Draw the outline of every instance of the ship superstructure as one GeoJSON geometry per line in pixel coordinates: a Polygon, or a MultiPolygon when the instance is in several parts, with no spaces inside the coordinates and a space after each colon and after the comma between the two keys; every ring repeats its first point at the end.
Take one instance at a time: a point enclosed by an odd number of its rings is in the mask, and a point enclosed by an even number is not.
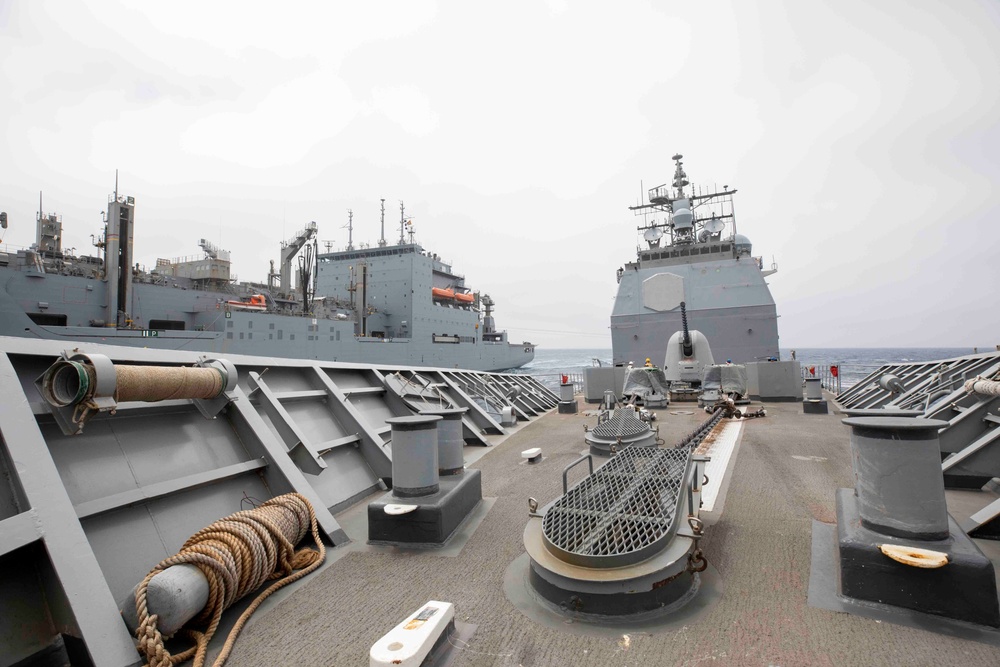
{"type": "Polygon", "coordinates": [[[682,329],[681,305],[684,301],[691,324],[706,336],[716,359],[730,359],[736,364],[779,356],[776,308],[765,278],[778,270],[773,262],[767,269],[761,256],[753,256],[749,238],[737,232],[733,203],[734,188],[704,190],[690,185],[680,155],[674,155],[675,169],[673,182],[648,189],[648,201],[629,208],[645,220],[638,228],[645,246],[638,248],[636,261],[627,263],[617,271],[618,288],[611,319],[614,364],[641,363],[648,357],[659,363],[665,359],[667,342],[674,333],[682,329]]]}
{"type": "Polygon", "coordinates": [[[319,360],[492,370],[520,367],[534,358],[533,343],[510,344],[506,332],[495,330],[492,298],[471,290],[449,264],[417,243],[401,203],[400,239],[394,244],[385,241],[383,200],[383,234],[377,247],[355,247],[351,237],[345,250],[319,253],[317,223],[310,222],[282,246],[277,270],[273,262],[266,282],[240,282],[232,272],[231,253],[204,239],[200,240],[201,255],[159,260],[148,271],[135,262],[135,199],[115,193],[109,198],[103,232],[94,242],[98,256],[79,256],[62,247],[62,218],[39,210],[34,246],[0,253],[0,335],[220,353],[224,352],[319,360]]]}

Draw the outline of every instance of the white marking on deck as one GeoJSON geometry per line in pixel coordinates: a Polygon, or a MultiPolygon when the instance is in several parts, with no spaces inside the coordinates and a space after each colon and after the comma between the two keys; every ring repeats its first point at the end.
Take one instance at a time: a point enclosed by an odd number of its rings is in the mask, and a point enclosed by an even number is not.
{"type": "Polygon", "coordinates": [[[706,465],[705,472],[710,482],[702,488],[702,511],[711,512],[719,495],[728,465],[743,427],[743,420],[727,420],[721,425],[714,439],[703,453],[712,458],[706,465]]]}

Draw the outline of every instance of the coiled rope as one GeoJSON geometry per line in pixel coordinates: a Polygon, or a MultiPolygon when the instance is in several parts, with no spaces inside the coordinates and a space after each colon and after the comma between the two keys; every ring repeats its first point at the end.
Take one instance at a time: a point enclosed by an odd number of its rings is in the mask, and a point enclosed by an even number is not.
{"type": "Polygon", "coordinates": [[[982,376],[966,381],[964,386],[965,392],[991,396],[1000,396],[1000,381],[997,380],[1000,374],[996,374],[993,379],[983,378],[982,376]]]}
{"type": "Polygon", "coordinates": [[[238,619],[214,665],[219,667],[226,661],[244,624],[263,601],[276,591],[314,571],[325,559],[326,550],[320,536],[315,513],[309,501],[299,494],[291,493],[274,498],[254,509],[238,512],[215,522],[189,538],[178,553],[161,561],[142,581],[136,591],[138,651],[146,658],[148,667],[168,667],[193,658],[195,667],[204,666],[208,644],[217,629],[224,610],[269,579],[279,579],[261,593],[238,619]],[[195,645],[173,656],[163,646],[164,638],[157,629],[157,615],[147,611],[146,590],[151,579],[166,568],[183,563],[196,565],[209,581],[209,598],[201,614],[191,622],[196,625],[208,624],[203,631],[186,628],[179,633],[194,641],[195,645]],[[318,550],[304,548],[296,552],[295,545],[310,529],[318,550]]]}

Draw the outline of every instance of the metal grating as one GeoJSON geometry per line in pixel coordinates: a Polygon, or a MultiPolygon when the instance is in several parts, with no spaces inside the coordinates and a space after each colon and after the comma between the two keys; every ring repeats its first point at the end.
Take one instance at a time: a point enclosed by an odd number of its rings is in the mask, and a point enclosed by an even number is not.
{"type": "Polygon", "coordinates": [[[648,425],[640,419],[634,416],[634,412],[630,410],[616,410],[615,415],[598,425],[593,430],[593,434],[598,437],[611,439],[613,440],[618,437],[629,437],[641,434],[650,430],[648,425]]]}
{"type": "Polygon", "coordinates": [[[684,477],[691,454],[690,449],[662,449],[629,447],[622,450],[605,465],[583,480],[557,501],[546,512],[543,521],[543,533],[548,549],[566,562],[593,567],[619,567],[644,560],[666,546],[672,531],[684,477]]]}

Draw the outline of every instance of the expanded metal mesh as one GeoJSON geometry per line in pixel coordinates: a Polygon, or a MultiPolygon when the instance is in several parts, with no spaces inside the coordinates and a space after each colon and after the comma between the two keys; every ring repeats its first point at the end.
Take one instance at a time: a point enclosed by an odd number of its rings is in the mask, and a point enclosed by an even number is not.
{"type": "Polygon", "coordinates": [[[593,430],[593,434],[599,437],[613,439],[617,437],[627,437],[641,434],[649,430],[648,424],[635,416],[635,413],[631,410],[616,410],[614,416],[596,426],[593,430]]]}
{"type": "Polygon", "coordinates": [[[687,449],[660,449],[629,447],[620,451],[606,464],[569,491],[546,511],[543,522],[543,534],[551,550],[568,562],[596,567],[616,567],[644,560],[667,544],[657,544],[670,535],[691,451],[687,449]]]}

